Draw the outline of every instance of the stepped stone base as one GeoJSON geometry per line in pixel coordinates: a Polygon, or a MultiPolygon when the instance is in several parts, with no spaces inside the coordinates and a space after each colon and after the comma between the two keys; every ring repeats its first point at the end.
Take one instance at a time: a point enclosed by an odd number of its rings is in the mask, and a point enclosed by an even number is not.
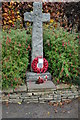
{"type": "Polygon", "coordinates": [[[41,84],[37,84],[34,82],[27,82],[27,85],[28,91],[39,91],[37,92],[43,91],[47,91],[45,92],[50,91],[56,90],[56,87],[52,81],[45,81],[45,82],[41,84]]]}
{"type": "Polygon", "coordinates": [[[36,80],[40,77],[39,76],[43,78],[44,80],[46,75],[47,75],[47,79],[50,80],[51,80],[51,74],[49,72],[43,73],[37,73],[31,72],[27,72],[26,75],[26,81],[33,81],[31,82],[38,81],[36,80]]]}
{"type": "Polygon", "coordinates": [[[70,85],[64,84],[62,84],[55,86],[53,82],[51,81],[47,81],[46,83],[40,84],[35,84],[35,82],[27,82],[28,92],[26,87],[24,84],[24,86],[20,86],[20,88],[15,91],[11,92],[13,91],[11,89],[10,92],[6,90],[4,91],[2,91],[0,98],[0,103],[2,102],[17,103],[19,104],[23,102],[30,103],[42,103],[49,102],[51,104],[58,102],[63,102],[68,101],[66,102],[70,101],[69,102],[73,99],[75,99],[79,97],[80,97],[80,91],[77,86],[73,86],[73,84],[70,88],[70,85]],[[24,89],[25,87],[26,89],[24,89]]]}

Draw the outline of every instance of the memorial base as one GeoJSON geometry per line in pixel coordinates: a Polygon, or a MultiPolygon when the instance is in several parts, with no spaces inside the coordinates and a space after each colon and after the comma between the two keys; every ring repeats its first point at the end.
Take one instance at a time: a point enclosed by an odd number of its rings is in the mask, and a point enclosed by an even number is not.
{"type": "Polygon", "coordinates": [[[45,80],[47,74],[47,80],[51,80],[51,74],[49,72],[43,73],[37,73],[31,72],[27,72],[26,75],[26,81],[28,82],[29,81],[33,82],[38,80],[39,76],[45,80]]]}

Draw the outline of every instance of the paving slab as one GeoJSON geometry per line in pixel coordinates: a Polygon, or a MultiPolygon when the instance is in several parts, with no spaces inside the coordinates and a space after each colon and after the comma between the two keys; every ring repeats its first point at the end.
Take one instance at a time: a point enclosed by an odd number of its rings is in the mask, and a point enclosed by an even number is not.
{"type": "Polygon", "coordinates": [[[50,89],[55,90],[56,90],[56,87],[52,81],[46,81],[46,82],[41,84],[37,84],[34,82],[27,82],[28,91],[32,91],[36,90],[38,91],[47,90],[45,91],[50,90],[52,90],[50,89]]]}

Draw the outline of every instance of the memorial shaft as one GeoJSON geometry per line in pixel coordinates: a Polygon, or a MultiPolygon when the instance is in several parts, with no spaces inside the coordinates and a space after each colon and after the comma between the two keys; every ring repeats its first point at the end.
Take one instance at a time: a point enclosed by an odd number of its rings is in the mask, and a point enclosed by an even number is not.
{"type": "Polygon", "coordinates": [[[50,14],[46,13],[48,14],[44,13],[42,13],[42,2],[34,2],[33,5],[33,12],[31,13],[28,12],[24,13],[24,20],[27,21],[33,22],[32,35],[32,62],[33,60],[33,59],[39,56],[42,56],[43,58],[43,27],[42,26],[43,22],[46,22],[50,20],[50,14]]]}

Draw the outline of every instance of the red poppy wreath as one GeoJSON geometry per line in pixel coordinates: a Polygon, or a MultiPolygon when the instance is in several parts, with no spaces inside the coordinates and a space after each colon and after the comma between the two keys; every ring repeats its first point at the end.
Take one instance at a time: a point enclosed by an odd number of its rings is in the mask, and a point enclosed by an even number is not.
{"type": "Polygon", "coordinates": [[[40,68],[37,67],[38,61],[39,58],[43,58],[41,57],[36,57],[32,62],[31,66],[34,72],[39,73],[45,73],[47,71],[48,67],[48,62],[44,57],[43,60],[43,66],[44,67],[40,68]]]}

